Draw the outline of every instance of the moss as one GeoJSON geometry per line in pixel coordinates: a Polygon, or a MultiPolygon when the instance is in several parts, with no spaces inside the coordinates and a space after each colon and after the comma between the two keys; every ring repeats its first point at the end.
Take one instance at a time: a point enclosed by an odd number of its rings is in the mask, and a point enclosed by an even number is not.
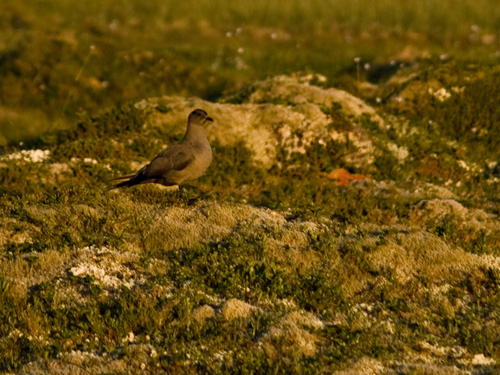
{"type": "Polygon", "coordinates": [[[424,114],[443,126],[442,131],[462,143],[466,144],[469,149],[474,155],[478,155],[484,152],[490,154],[496,158],[498,150],[496,146],[499,140],[497,137],[498,133],[497,125],[500,114],[493,98],[498,95],[498,84],[500,81],[500,75],[497,71],[486,72],[484,77],[474,80],[470,83],[466,81],[460,84],[462,92],[452,96],[450,99],[442,103],[436,103],[428,108],[428,113],[424,114]]]}
{"type": "MultiPolygon", "coordinates": [[[[82,353],[78,363],[90,373],[116,368],[159,369],[168,372],[256,373],[321,373],[372,365],[392,372],[396,363],[427,361],[446,368],[457,363],[449,348],[464,348],[462,368],[471,370],[474,353],[500,361],[495,334],[498,329],[498,216],[495,166],[488,167],[489,175],[476,170],[466,148],[472,140],[459,140],[423,116],[410,119],[388,116],[382,120],[347,115],[334,105],[330,109],[315,102],[289,105],[218,104],[165,97],[136,106],[124,105],[93,116],[83,116],[76,128],[49,134],[25,146],[50,150],[49,156],[39,163],[2,156],[0,196],[0,293],[1,371],[27,371],[43,358],[47,366],[71,367],[73,351],[82,353]],[[185,189],[167,192],[151,184],[105,194],[106,179],[136,169],[165,146],[177,140],[181,116],[193,102],[211,107],[221,115],[211,130],[214,160],[207,174],[185,189]],[[294,145],[285,144],[270,160],[269,166],[255,156],[260,151],[244,140],[245,131],[270,117],[278,119],[319,117],[318,134],[309,135],[305,126],[290,130],[294,145]],[[327,174],[338,168],[370,176],[370,180],[339,186],[327,174]],[[235,123],[246,113],[253,120],[239,124],[243,136],[232,132],[230,141],[223,137],[226,116],[235,123]],[[400,149],[408,149],[408,156],[396,157],[400,149]],[[264,117],[250,116],[263,110],[264,117]],[[433,351],[420,343],[429,342],[433,351]]],[[[269,130],[270,144],[287,140],[276,123],[269,130]]],[[[485,148],[485,159],[497,155],[485,148]]],[[[323,89],[313,86],[311,92],[321,94],[323,89]]],[[[430,70],[420,83],[433,77],[430,70]]]]}

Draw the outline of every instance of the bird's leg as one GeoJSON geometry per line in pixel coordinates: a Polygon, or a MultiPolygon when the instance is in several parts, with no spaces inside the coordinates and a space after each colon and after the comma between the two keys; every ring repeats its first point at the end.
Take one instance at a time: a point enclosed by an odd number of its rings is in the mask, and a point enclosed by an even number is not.
{"type": "Polygon", "coordinates": [[[183,185],[183,188],[184,194],[182,194],[183,198],[185,198],[188,202],[188,204],[193,204],[201,199],[202,197],[201,198],[202,193],[199,188],[193,185],[183,185]]]}
{"type": "Polygon", "coordinates": [[[184,199],[184,198],[186,194],[186,190],[184,185],[178,185],[178,193],[177,193],[180,198],[183,199],[184,199]]]}

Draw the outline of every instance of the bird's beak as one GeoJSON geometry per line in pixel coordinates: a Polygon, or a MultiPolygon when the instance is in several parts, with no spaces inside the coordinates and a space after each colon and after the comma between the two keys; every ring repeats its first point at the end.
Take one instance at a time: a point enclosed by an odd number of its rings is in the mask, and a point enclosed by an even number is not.
{"type": "Polygon", "coordinates": [[[208,121],[212,121],[213,122],[214,121],[211,117],[207,116],[205,119],[208,121]]]}

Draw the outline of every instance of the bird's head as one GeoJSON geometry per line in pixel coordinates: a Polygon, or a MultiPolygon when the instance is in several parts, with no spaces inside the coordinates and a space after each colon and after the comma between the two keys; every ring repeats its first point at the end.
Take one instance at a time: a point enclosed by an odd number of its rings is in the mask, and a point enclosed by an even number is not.
{"type": "Polygon", "coordinates": [[[208,116],[207,112],[201,109],[197,109],[193,111],[189,114],[188,121],[191,124],[203,125],[208,121],[213,121],[213,119],[212,118],[208,116]]]}

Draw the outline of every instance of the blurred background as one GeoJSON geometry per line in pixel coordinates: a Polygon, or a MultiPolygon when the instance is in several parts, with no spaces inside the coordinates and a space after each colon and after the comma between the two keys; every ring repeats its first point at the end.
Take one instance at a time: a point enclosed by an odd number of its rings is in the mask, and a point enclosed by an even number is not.
{"type": "Polygon", "coordinates": [[[371,73],[397,62],[411,62],[421,59],[450,59],[496,65],[500,59],[500,5],[497,0],[318,0],[254,0],[247,2],[227,0],[87,0],[83,2],[70,0],[1,0],[0,5],[0,146],[32,138],[51,130],[70,127],[81,117],[118,104],[161,95],[197,96],[214,101],[255,81],[269,76],[299,72],[319,73],[327,78],[325,85],[349,89],[345,78],[356,76],[361,67],[361,80],[377,80],[380,76],[371,73]]]}

